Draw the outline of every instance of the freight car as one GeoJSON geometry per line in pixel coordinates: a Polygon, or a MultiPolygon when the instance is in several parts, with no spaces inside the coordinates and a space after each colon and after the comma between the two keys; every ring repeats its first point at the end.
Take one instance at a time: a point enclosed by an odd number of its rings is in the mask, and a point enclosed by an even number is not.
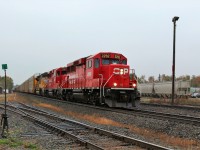
{"type": "Polygon", "coordinates": [[[137,81],[135,77],[134,69],[130,69],[129,65],[127,65],[127,58],[121,54],[117,53],[107,52],[102,52],[86,57],[81,58],[68,64],[64,67],[57,68],[52,70],[30,78],[17,88],[18,91],[32,93],[50,97],[54,97],[59,98],[64,100],[75,101],[80,101],[85,103],[89,103],[99,105],[105,105],[111,107],[134,107],[139,105],[140,97],[139,93],[137,89],[137,81]]]}
{"type": "MultiPolygon", "coordinates": [[[[141,96],[148,97],[162,97],[167,98],[171,97],[172,91],[172,82],[156,82],[152,83],[142,83],[138,85],[138,88],[141,94],[141,96]]],[[[189,96],[190,94],[190,81],[176,81],[175,84],[175,95],[178,97],[185,96],[189,96]]]]}
{"type": "Polygon", "coordinates": [[[35,93],[34,90],[35,92],[35,87],[36,83],[35,76],[37,75],[34,75],[32,76],[22,83],[20,86],[16,87],[16,91],[18,91],[26,93],[35,93]]]}

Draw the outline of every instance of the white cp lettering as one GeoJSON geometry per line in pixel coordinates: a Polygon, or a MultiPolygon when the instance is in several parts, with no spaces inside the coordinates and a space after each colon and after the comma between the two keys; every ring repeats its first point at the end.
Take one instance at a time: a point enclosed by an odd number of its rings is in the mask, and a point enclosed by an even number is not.
{"type": "Polygon", "coordinates": [[[129,71],[128,68],[120,68],[122,69],[118,68],[114,68],[113,71],[114,74],[122,74],[120,75],[128,74],[129,71]]]}

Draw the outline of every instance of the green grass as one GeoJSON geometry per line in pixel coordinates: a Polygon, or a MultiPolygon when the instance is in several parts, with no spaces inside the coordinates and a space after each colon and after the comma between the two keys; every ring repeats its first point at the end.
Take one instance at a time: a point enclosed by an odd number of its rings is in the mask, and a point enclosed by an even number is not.
{"type": "Polygon", "coordinates": [[[8,140],[10,139],[0,139],[0,145],[8,145],[10,141],[8,140]]]}
{"type": "Polygon", "coordinates": [[[9,138],[5,139],[0,139],[0,145],[8,145],[10,147],[17,147],[22,145],[24,144],[20,141],[14,138],[9,138]]]}
{"type": "Polygon", "coordinates": [[[0,145],[6,145],[10,147],[11,148],[15,148],[20,146],[24,146],[24,148],[33,150],[37,150],[38,149],[36,145],[31,143],[23,143],[23,142],[18,140],[15,138],[8,138],[6,139],[0,139],[0,145]]]}
{"type": "Polygon", "coordinates": [[[36,145],[31,143],[27,143],[29,144],[25,144],[24,147],[29,149],[36,150],[38,149],[36,145]]]}

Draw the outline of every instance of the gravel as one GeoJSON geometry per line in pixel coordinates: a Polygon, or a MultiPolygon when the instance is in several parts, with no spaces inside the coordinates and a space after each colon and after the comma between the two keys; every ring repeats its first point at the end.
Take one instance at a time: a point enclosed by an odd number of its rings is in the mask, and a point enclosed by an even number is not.
{"type": "MultiPolygon", "coordinates": [[[[94,125],[98,127],[128,136],[161,145],[171,148],[176,149],[200,149],[200,127],[187,124],[182,124],[175,122],[171,122],[167,120],[162,120],[156,119],[137,116],[133,115],[133,116],[125,114],[118,113],[96,109],[95,108],[81,107],[76,105],[51,101],[49,100],[45,100],[41,98],[37,98],[29,95],[27,96],[17,94],[16,100],[18,101],[35,104],[35,103],[39,104],[44,103],[48,106],[42,108],[47,110],[64,116],[70,119],[73,119],[90,125],[94,125]]],[[[42,139],[43,141],[43,136],[42,139]]]]}
{"type": "MultiPolygon", "coordinates": [[[[37,125],[14,113],[9,111],[7,111],[9,128],[6,140],[7,139],[12,142],[12,139],[16,139],[15,143],[22,143],[18,146],[13,146],[9,144],[0,144],[0,149],[22,150],[29,149],[46,150],[50,150],[54,149],[55,150],[74,149],[80,150],[86,148],[84,148],[70,139],[65,139],[56,135],[50,133],[37,125]]],[[[4,109],[0,109],[0,114],[4,113],[4,109]]],[[[3,140],[1,136],[0,137],[0,141],[3,140]]],[[[2,128],[0,128],[0,132],[2,132],[2,128]]]]}
{"type": "Polygon", "coordinates": [[[194,110],[189,109],[191,110],[189,110],[177,108],[162,107],[158,106],[150,106],[142,105],[141,104],[140,109],[146,110],[159,112],[166,113],[171,113],[179,115],[192,116],[196,117],[200,117],[200,109],[198,110],[194,109],[194,110]]]}

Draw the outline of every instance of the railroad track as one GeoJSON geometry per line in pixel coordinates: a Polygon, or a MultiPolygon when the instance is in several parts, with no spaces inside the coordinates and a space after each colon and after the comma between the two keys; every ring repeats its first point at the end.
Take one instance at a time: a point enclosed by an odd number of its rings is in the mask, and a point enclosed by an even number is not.
{"type": "Polygon", "coordinates": [[[75,105],[97,109],[105,111],[109,111],[119,113],[130,115],[146,117],[151,118],[163,120],[167,120],[181,123],[190,124],[199,126],[200,124],[200,118],[198,117],[189,116],[179,115],[168,113],[162,113],[153,111],[149,111],[140,109],[126,109],[112,108],[102,107],[91,105],[79,103],[77,103],[66,101],[50,98],[40,96],[36,95],[32,95],[40,98],[50,100],[55,102],[56,101],[63,103],[65,103],[75,105]]]}
{"type": "Polygon", "coordinates": [[[189,116],[179,115],[168,113],[163,113],[152,111],[142,110],[138,109],[134,109],[134,110],[131,109],[129,110],[132,115],[139,115],[145,117],[147,116],[152,118],[164,120],[168,120],[176,122],[190,124],[199,126],[200,124],[200,118],[198,117],[189,116]]]}
{"type": "Polygon", "coordinates": [[[167,150],[168,148],[157,145],[140,140],[125,136],[115,133],[98,128],[91,126],[75,121],[67,119],[40,109],[26,105],[22,103],[20,103],[16,105],[10,104],[8,104],[8,110],[15,112],[32,121],[56,134],[58,134],[63,137],[69,138],[75,141],[76,141],[87,148],[94,150],[115,149],[138,149],[139,147],[145,149],[167,150]]]}
{"type": "Polygon", "coordinates": [[[192,106],[180,105],[176,105],[162,104],[148,103],[143,103],[145,102],[139,104],[142,104],[140,105],[149,106],[160,107],[175,108],[187,110],[191,110],[200,111],[200,107],[192,106]]]}

